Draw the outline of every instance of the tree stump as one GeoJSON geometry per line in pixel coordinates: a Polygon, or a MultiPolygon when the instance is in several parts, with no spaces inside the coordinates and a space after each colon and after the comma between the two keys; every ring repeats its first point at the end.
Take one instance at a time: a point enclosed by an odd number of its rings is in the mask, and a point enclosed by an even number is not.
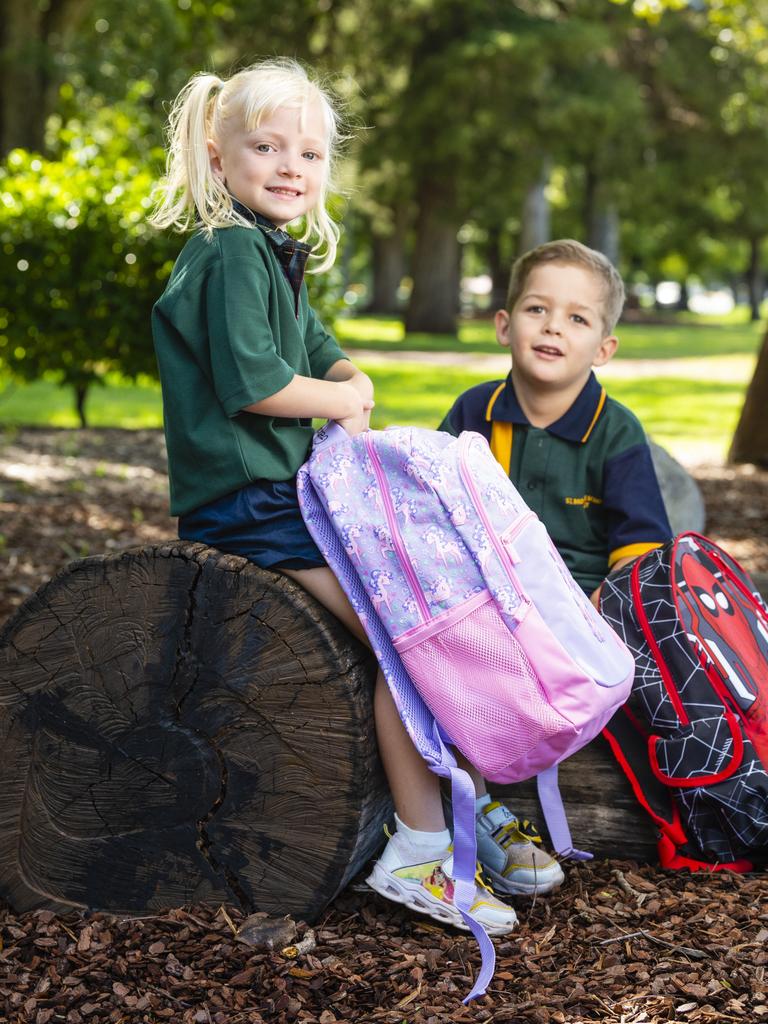
{"type": "Polygon", "coordinates": [[[200,545],[179,543],[75,562],[24,603],[0,634],[0,893],[15,909],[85,907],[121,913],[142,913],[197,902],[229,902],[251,910],[313,920],[380,845],[390,802],[375,743],[372,706],[373,658],[332,616],[289,579],[200,545]]]}
{"type": "MultiPolygon", "coordinates": [[[[606,741],[599,735],[594,741],[560,764],[558,776],[574,846],[592,853],[597,857],[614,857],[634,859],[642,863],[657,862],[656,828],[646,813],[641,809],[628,781],[615,760],[606,741]]],[[[547,835],[538,800],[535,779],[520,784],[489,787],[492,793],[504,801],[521,818],[530,818],[539,825],[543,835],[547,835]]]]}

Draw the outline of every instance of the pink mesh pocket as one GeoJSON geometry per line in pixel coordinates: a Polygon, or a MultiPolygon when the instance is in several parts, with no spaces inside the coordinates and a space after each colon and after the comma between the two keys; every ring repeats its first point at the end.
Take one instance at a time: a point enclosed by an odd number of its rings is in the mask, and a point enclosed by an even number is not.
{"type": "Polygon", "coordinates": [[[434,621],[410,631],[395,641],[395,646],[415,686],[437,721],[469,761],[489,779],[503,781],[527,778],[539,770],[531,756],[536,748],[558,746],[555,736],[574,733],[573,726],[551,707],[537,674],[515,636],[505,624],[490,593],[475,596],[452,610],[443,623],[434,621]]]}

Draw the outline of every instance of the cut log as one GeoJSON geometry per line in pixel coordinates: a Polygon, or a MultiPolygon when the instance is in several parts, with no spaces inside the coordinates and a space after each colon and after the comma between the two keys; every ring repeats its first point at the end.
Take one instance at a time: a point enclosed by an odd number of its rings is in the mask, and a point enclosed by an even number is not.
{"type": "MultiPolygon", "coordinates": [[[[628,781],[615,760],[606,741],[598,737],[560,765],[558,776],[574,846],[592,853],[597,857],[628,858],[643,863],[657,862],[657,832],[651,820],[640,807],[628,781]]],[[[538,800],[535,779],[520,784],[489,787],[492,793],[505,802],[518,817],[533,819],[546,839],[547,835],[538,800]]]]}
{"type": "Polygon", "coordinates": [[[16,909],[85,907],[115,912],[144,913],[190,903],[216,901],[312,921],[381,844],[390,802],[375,743],[372,708],[373,658],[333,617],[290,580],[200,545],[176,543],[75,562],[24,603],[0,635],[0,895],[16,909]]]}

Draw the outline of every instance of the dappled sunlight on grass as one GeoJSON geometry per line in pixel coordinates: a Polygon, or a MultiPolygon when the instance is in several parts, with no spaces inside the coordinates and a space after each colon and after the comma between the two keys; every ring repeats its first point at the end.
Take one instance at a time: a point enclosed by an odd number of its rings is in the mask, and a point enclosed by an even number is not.
{"type": "MultiPolygon", "coordinates": [[[[115,426],[130,429],[162,427],[162,404],[159,384],[143,380],[140,386],[125,382],[91,387],[86,402],[86,410],[89,426],[96,427],[115,426]]],[[[0,390],[0,423],[8,425],[27,425],[72,428],[80,425],[74,405],[73,391],[49,381],[41,380],[28,385],[10,385],[0,390]]]]}
{"type": "MultiPolygon", "coordinates": [[[[604,378],[610,394],[630,407],[638,416],[650,434],[674,453],[680,447],[697,445],[717,460],[725,454],[737,420],[753,362],[745,356],[730,356],[708,360],[690,359],[690,376],[685,375],[686,367],[675,367],[681,376],[653,376],[659,367],[648,366],[615,374],[607,369],[604,378]]],[[[377,395],[372,424],[379,429],[396,423],[436,428],[462,390],[504,372],[470,369],[465,365],[439,365],[409,360],[380,362],[373,358],[358,361],[374,380],[377,395]]],[[[144,378],[137,385],[114,376],[106,386],[94,386],[89,393],[87,408],[89,423],[92,427],[155,428],[162,427],[162,405],[159,384],[144,378]]],[[[70,428],[79,426],[70,390],[46,380],[27,385],[3,384],[0,379],[0,425],[32,425],[70,428]]]]}
{"type": "MultiPolygon", "coordinates": [[[[745,383],[681,378],[646,377],[634,379],[616,379],[606,382],[611,395],[628,406],[639,418],[650,435],[674,454],[676,449],[695,444],[710,450],[713,459],[720,459],[725,453],[737,421],[745,390],[745,383]]],[[[462,391],[487,379],[487,375],[458,368],[435,367],[419,363],[383,364],[371,361],[362,364],[375,383],[377,402],[372,423],[377,429],[393,424],[407,424],[435,428],[462,391]]]]}
{"type": "Polygon", "coordinates": [[[610,394],[633,410],[654,440],[682,458],[682,451],[693,445],[702,450],[706,448],[714,461],[724,458],[737,423],[744,396],[746,385],[738,383],[674,378],[648,378],[637,380],[612,380],[609,385],[610,394]]]}
{"type": "MultiPolygon", "coordinates": [[[[620,324],[617,330],[620,344],[616,359],[664,359],[736,354],[754,355],[757,351],[765,329],[763,323],[736,322],[732,323],[708,322],[699,317],[696,323],[654,324],[620,324]]],[[[342,319],[337,322],[336,329],[340,343],[352,352],[359,348],[386,352],[409,351],[444,351],[462,353],[499,353],[503,351],[496,341],[493,323],[490,319],[465,321],[460,324],[459,336],[414,334],[405,335],[401,321],[389,318],[362,317],[355,319],[342,319]]]]}

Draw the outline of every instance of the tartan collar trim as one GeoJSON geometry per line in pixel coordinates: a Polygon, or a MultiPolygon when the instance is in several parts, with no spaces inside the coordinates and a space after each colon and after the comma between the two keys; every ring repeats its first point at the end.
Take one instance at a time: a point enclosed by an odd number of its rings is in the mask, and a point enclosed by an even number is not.
{"type": "Polygon", "coordinates": [[[300,292],[304,277],[307,262],[312,247],[297,240],[284,230],[278,227],[268,219],[232,197],[233,210],[242,218],[260,228],[277,257],[293,291],[297,310],[300,292]]]}

